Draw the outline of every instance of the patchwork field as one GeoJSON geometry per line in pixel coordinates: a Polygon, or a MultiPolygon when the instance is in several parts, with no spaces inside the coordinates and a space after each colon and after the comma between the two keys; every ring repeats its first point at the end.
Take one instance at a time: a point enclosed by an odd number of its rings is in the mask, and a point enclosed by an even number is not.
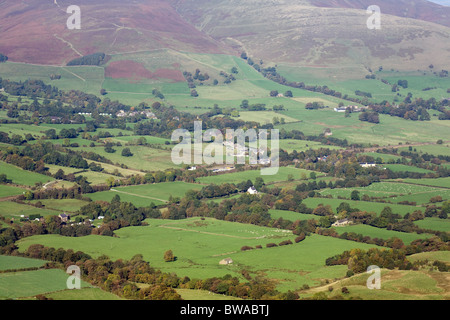
{"type": "Polygon", "coordinates": [[[407,212],[411,213],[416,210],[420,210],[420,207],[411,206],[395,204],[387,203],[382,203],[362,201],[355,201],[343,199],[314,198],[307,198],[302,202],[310,208],[316,208],[320,204],[326,205],[330,205],[334,212],[337,213],[336,209],[342,202],[346,202],[353,208],[357,208],[364,211],[370,212],[374,212],[380,214],[383,209],[387,206],[391,207],[394,213],[399,214],[402,216],[406,215],[407,212]]]}
{"type": "Polygon", "coordinates": [[[450,177],[445,177],[447,178],[427,179],[402,179],[398,180],[398,181],[410,184],[420,185],[427,186],[432,186],[446,188],[450,189],[450,177]]]}
{"type": "Polygon", "coordinates": [[[132,146],[128,147],[133,155],[132,157],[125,157],[121,155],[123,149],[127,147],[122,146],[120,147],[114,147],[115,153],[109,153],[105,152],[104,147],[83,148],[85,147],[78,148],[74,148],[78,151],[94,152],[111,160],[115,164],[125,164],[129,169],[155,171],[178,167],[171,161],[171,151],[151,148],[144,146],[132,146]]]}
{"type": "MultiPolygon", "coordinates": [[[[450,148],[448,144],[444,144],[440,145],[434,144],[436,145],[429,145],[417,146],[412,149],[415,150],[420,154],[424,154],[427,153],[431,155],[440,156],[438,155],[450,156],[450,148]]],[[[399,151],[409,151],[409,148],[400,148],[399,151]]],[[[447,140],[446,137],[443,137],[444,141],[447,140]]]]}
{"type": "Polygon", "coordinates": [[[8,179],[12,180],[12,183],[20,185],[29,186],[33,186],[37,183],[46,184],[44,183],[48,182],[55,180],[51,177],[43,175],[37,173],[24,170],[20,168],[4,162],[0,161],[0,174],[6,174],[8,179]]]}
{"type": "Polygon", "coordinates": [[[430,218],[426,218],[423,220],[419,220],[414,222],[415,224],[421,228],[426,229],[435,230],[445,232],[450,232],[450,219],[430,218]]]}
{"type": "MultiPolygon", "coordinates": [[[[360,198],[364,195],[371,197],[383,198],[387,201],[396,203],[404,201],[416,202],[418,205],[430,203],[430,198],[441,195],[444,200],[450,198],[450,194],[449,189],[445,189],[438,187],[434,187],[423,185],[417,185],[404,183],[388,182],[373,183],[370,186],[361,188],[349,188],[327,189],[320,192],[323,196],[332,195],[334,198],[343,197],[350,200],[351,193],[355,190],[360,192],[360,198]]],[[[434,179],[428,179],[432,181],[434,179]]]]}
{"type": "Polygon", "coordinates": [[[405,245],[409,245],[413,241],[417,239],[426,239],[431,237],[434,235],[426,234],[422,234],[408,233],[389,230],[373,227],[372,226],[359,224],[360,225],[351,225],[343,227],[336,227],[332,228],[339,233],[337,234],[349,233],[354,232],[352,233],[361,234],[365,236],[368,236],[373,239],[376,238],[380,239],[387,240],[394,237],[402,240],[405,245]]]}
{"type": "MultiPolygon", "coordinates": [[[[261,170],[251,170],[239,172],[228,173],[198,178],[197,181],[203,184],[239,183],[244,181],[251,180],[253,183],[257,177],[262,177],[265,183],[269,183],[281,181],[288,181],[289,176],[293,180],[304,180],[309,179],[311,171],[303,169],[298,169],[294,167],[280,167],[277,175],[261,176],[261,170]]],[[[323,176],[323,174],[316,172],[317,177],[323,176]]]]}
{"type": "Polygon", "coordinates": [[[434,171],[429,170],[416,167],[412,166],[409,166],[401,164],[386,164],[382,166],[394,172],[408,172],[427,173],[433,173],[434,171]]]}
{"type": "MultiPolygon", "coordinates": [[[[55,269],[41,269],[41,270],[17,272],[0,273],[0,299],[7,299],[30,298],[39,294],[44,294],[64,290],[68,289],[66,284],[68,276],[63,270],[55,269]]],[[[90,284],[83,281],[81,282],[82,287],[90,287],[90,284]]]]}
{"type": "Polygon", "coordinates": [[[9,218],[13,218],[18,221],[22,215],[28,217],[31,215],[39,215],[44,217],[51,215],[59,215],[58,211],[47,209],[38,208],[31,206],[14,202],[6,201],[2,201],[4,202],[0,202],[0,215],[9,218]]]}
{"type": "Polygon", "coordinates": [[[27,190],[17,187],[15,187],[7,185],[0,185],[0,198],[2,198],[20,195],[24,193],[27,190]]]}
{"type": "Polygon", "coordinates": [[[134,203],[133,204],[138,207],[144,207],[149,206],[152,202],[156,205],[164,204],[169,200],[171,196],[180,198],[184,196],[186,192],[193,189],[198,190],[202,188],[203,186],[199,184],[193,184],[182,182],[171,182],[169,183],[163,183],[114,188],[108,191],[94,193],[87,196],[94,200],[110,201],[116,195],[120,196],[121,201],[134,203]]]}
{"type": "MultiPolygon", "coordinates": [[[[87,204],[87,202],[85,201],[74,199],[44,199],[40,200],[36,200],[28,201],[28,203],[33,204],[34,204],[38,201],[40,201],[45,208],[59,211],[70,212],[75,212],[81,208],[83,206],[87,204]]],[[[53,214],[55,213],[54,211],[53,214]]]]}
{"type": "Polygon", "coordinates": [[[43,266],[46,262],[47,261],[36,259],[26,258],[22,257],[10,256],[0,255],[0,271],[3,271],[15,269],[38,268],[43,266]]]}
{"type": "Polygon", "coordinates": [[[34,243],[83,251],[95,257],[105,254],[113,259],[130,259],[135,253],[142,253],[145,260],[149,261],[152,266],[182,276],[186,275],[192,278],[203,278],[232,274],[240,277],[240,271],[246,269],[254,275],[259,274],[278,281],[280,290],[297,289],[306,283],[310,285],[319,284],[319,279],[343,277],[346,271],[346,266],[324,267],[325,259],[336,254],[352,248],[369,248],[374,246],[361,243],[313,235],[300,243],[272,248],[266,248],[265,244],[294,238],[291,232],[280,230],[209,219],[193,218],[176,222],[168,220],[147,220],[150,226],[125,228],[117,231],[118,237],[90,236],[79,238],[70,238],[54,235],[34,236],[20,240],[19,245],[20,250],[24,250],[30,245],[34,243]],[[175,262],[167,263],[163,260],[164,251],[172,249],[177,258],[175,262]],[[245,245],[250,246],[262,245],[263,248],[243,252],[239,249],[245,245]],[[218,261],[229,257],[233,260],[233,264],[221,266],[218,261]]]}
{"type": "Polygon", "coordinates": [[[367,300],[448,300],[449,294],[447,288],[450,283],[450,278],[448,274],[436,271],[427,271],[423,270],[417,271],[390,270],[381,269],[381,290],[371,290],[367,288],[367,284],[370,274],[365,273],[353,276],[350,278],[342,280],[309,290],[304,291],[303,297],[312,297],[319,292],[323,293],[323,297],[330,298],[343,297],[351,299],[353,298],[367,300]],[[349,292],[345,294],[341,293],[344,286],[349,292]]]}
{"type": "Polygon", "coordinates": [[[321,218],[315,215],[298,213],[284,210],[279,210],[271,209],[273,210],[269,210],[269,213],[273,219],[278,219],[280,218],[294,222],[298,220],[307,220],[314,219],[319,220],[317,219],[321,218]]]}

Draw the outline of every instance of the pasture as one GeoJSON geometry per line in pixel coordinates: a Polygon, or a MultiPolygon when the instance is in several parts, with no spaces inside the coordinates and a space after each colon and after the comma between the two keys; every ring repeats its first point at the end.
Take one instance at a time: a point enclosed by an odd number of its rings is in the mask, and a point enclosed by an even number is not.
{"type": "Polygon", "coordinates": [[[4,201],[0,203],[0,215],[1,215],[7,218],[13,218],[18,221],[22,215],[28,217],[31,215],[39,215],[44,217],[51,215],[58,215],[58,212],[50,209],[45,209],[39,208],[32,206],[9,201],[4,201]]]}
{"type": "Polygon", "coordinates": [[[178,167],[178,166],[172,163],[170,147],[169,150],[156,149],[144,146],[132,146],[128,147],[133,155],[132,157],[125,157],[121,155],[123,149],[127,147],[122,146],[112,148],[117,151],[113,153],[107,153],[104,147],[82,148],[76,148],[73,150],[81,151],[94,152],[111,160],[115,164],[122,164],[127,165],[128,169],[141,170],[155,171],[178,167]]]}
{"type": "Polygon", "coordinates": [[[148,219],[149,226],[141,227],[129,227],[116,231],[117,237],[90,236],[78,238],[69,238],[56,235],[44,235],[25,238],[19,241],[18,245],[21,252],[34,243],[83,251],[95,257],[105,254],[113,259],[129,259],[138,252],[155,268],[168,272],[174,272],[179,276],[202,279],[210,277],[219,277],[228,274],[241,277],[240,271],[245,268],[253,275],[263,275],[278,282],[278,287],[283,290],[297,289],[306,283],[310,285],[318,284],[325,277],[337,278],[345,276],[346,267],[324,267],[326,258],[353,248],[367,249],[374,246],[356,242],[314,235],[297,244],[268,248],[264,247],[268,243],[277,243],[290,238],[293,242],[294,237],[292,233],[281,230],[209,219],[190,218],[182,221],[158,220],[148,219]],[[163,256],[165,251],[172,249],[177,259],[170,263],[164,262],[163,256]],[[254,247],[261,244],[262,249],[239,251],[243,245],[254,247]],[[219,265],[219,261],[229,257],[234,261],[229,265],[219,265]]]}
{"type": "Polygon", "coordinates": [[[408,184],[419,185],[437,187],[450,189],[450,177],[445,177],[446,178],[425,179],[427,178],[421,179],[403,179],[393,180],[395,181],[402,182],[408,184]]]}
{"type": "Polygon", "coordinates": [[[166,182],[168,183],[163,183],[142,185],[112,188],[109,191],[99,192],[87,195],[90,198],[95,201],[98,200],[106,201],[110,202],[115,195],[118,195],[123,202],[130,202],[139,207],[144,207],[149,206],[152,202],[156,205],[165,204],[171,197],[184,197],[186,192],[193,189],[198,190],[202,188],[203,186],[199,184],[194,184],[182,182],[166,182]]]}
{"type": "MultiPolygon", "coordinates": [[[[69,276],[63,270],[57,269],[39,269],[41,270],[16,272],[0,273],[0,299],[7,299],[30,298],[39,294],[46,294],[67,289],[66,283],[69,276]]],[[[83,287],[90,287],[90,285],[82,280],[81,285],[83,287]]]]}
{"type": "Polygon", "coordinates": [[[0,198],[10,197],[13,196],[17,196],[22,194],[27,190],[17,187],[15,187],[7,185],[0,185],[0,198]]]}
{"type": "Polygon", "coordinates": [[[393,172],[407,172],[426,173],[434,173],[434,171],[429,170],[416,167],[412,166],[405,165],[401,164],[386,164],[382,166],[392,171],[393,172]]]}
{"type": "Polygon", "coordinates": [[[421,228],[445,232],[450,232],[450,219],[442,219],[434,217],[430,218],[425,218],[424,220],[420,220],[414,221],[415,224],[421,228]]]}
{"type": "Polygon", "coordinates": [[[109,292],[103,291],[101,288],[85,287],[77,290],[69,290],[69,289],[61,291],[54,292],[46,294],[45,296],[54,300],[74,301],[83,301],[120,300],[125,300],[109,292]]]}
{"type": "Polygon", "coordinates": [[[294,222],[298,220],[309,220],[314,219],[318,220],[320,217],[315,215],[309,214],[305,214],[289,211],[272,209],[268,211],[272,219],[277,219],[281,218],[284,220],[288,220],[294,222]]]}
{"type": "MultiPolygon", "coordinates": [[[[304,169],[298,169],[294,167],[280,167],[278,173],[275,175],[262,176],[260,170],[249,170],[245,171],[221,174],[198,178],[196,181],[205,184],[215,184],[219,185],[223,183],[232,183],[236,184],[244,181],[251,180],[253,183],[257,177],[261,177],[267,185],[268,183],[284,181],[288,181],[288,178],[292,178],[292,180],[308,180],[312,171],[304,169]]],[[[315,174],[319,177],[324,175],[318,172],[315,174]]]]}
{"type": "Polygon", "coordinates": [[[34,172],[28,171],[7,163],[0,161],[0,174],[6,174],[8,179],[12,180],[12,183],[19,185],[27,186],[29,187],[33,186],[37,183],[45,184],[47,182],[53,181],[55,180],[51,177],[39,174],[34,172]]]}
{"type": "Polygon", "coordinates": [[[284,150],[289,153],[293,152],[295,150],[298,152],[305,151],[310,149],[315,150],[323,148],[326,149],[337,150],[344,149],[339,147],[330,145],[325,145],[315,141],[298,140],[290,139],[283,139],[279,141],[280,145],[280,149],[284,150]]]}
{"type": "Polygon", "coordinates": [[[421,234],[400,232],[391,230],[384,229],[362,224],[358,224],[356,225],[352,225],[341,227],[336,227],[332,228],[339,234],[348,233],[354,232],[352,233],[361,234],[364,236],[368,236],[373,239],[376,238],[380,239],[387,240],[394,237],[402,240],[405,245],[409,245],[413,241],[417,239],[426,239],[431,237],[434,235],[426,234],[421,234]]]}
{"type": "Polygon", "coordinates": [[[36,200],[28,201],[28,203],[33,204],[34,204],[38,201],[40,201],[45,208],[47,209],[51,209],[56,211],[65,212],[75,212],[88,203],[85,201],[80,200],[76,199],[41,199],[43,200],[36,200]]]}
{"type": "MultiPolygon", "coordinates": [[[[431,155],[437,156],[441,155],[446,156],[450,156],[450,148],[448,144],[447,142],[447,144],[437,145],[438,144],[431,145],[427,145],[417,146],[413,147],[413,151],[414,150],[420,154],[424,154],[427,153],[431,155]]],[[[409,151],[409,148],[400,148],[399,151],[409,151]]],[[[443,140],[447,140],[449,136],[442,136],[443,140]]]]}
{"type": "Polygon", "coordinates": [[[366,195],[370,197],[384,198],[387,201],[395,203],[406,201],[415,202],[418,204],[426,204],[430,202],[430,198],[440,195],[445,199],[450,197],[450,193],[448,189],[444,189],[436,187],[393,182],[381,182],[377,183],[374,183],[366,187],[356,188],[348,188],[326,189],[320,192],[323,196],[333,195],[333,198],[343,197],[350,200],[351,193],[355,190],[360,192],[360,197],[366,195]]]}
{"type": "Polygon", "coordinates": [[[9,62],[9,61],[0,65],[0,72],[3,78],[15,81],[24,81],[30,79],[42,80],[47,84],[57,87],[62,90],[79,90],[84,92],[98,95],[101,88],[101,84],[104,79],[104,73],[103,68],[90,66],[45,66],[21,63],[9,62]],[[61,79],[50,81],[50,75],[55,74],[61,75],[61,79]]]}
{"type": "Polygon", "coordinates": [[[15,269],[38,268],[43,266],[46,262],[45,260],[34,259],[15,256],[10,256],[0,255],[0,271],[3,271],[15,269]]]}
{"type": "Polygon", "coordinates": [[[315,198],[307,198],[302,202],[310,208],[316,208],[320,204],[326,205],[330,205],[334,213],[337,213],[336,208],[343,202],[348,203],[352,208],[356,208],[360,210],[370,212],[374,212],[379,215],[383,209],[387,206],[391,207],[392,211],[403,216],[407,213],[411,213],[416,210],[420,210],[421,208],[413,206],[401,205],[397,204],[385,203],[374,202],[360,201],[355,201],[343,199],[316,198],[315,198]]]}
{"type": "Polygon", "coordinates": [[[381,269],[381,290],[372,290],[368,289],[367,284],[370,274],[366,273],[358,274],[348,278],[329,284],[323,286],[300,292],[300,296],[307,297],[311,297],[318,292],[322,292],[326,297],[331,299],[344,296],[347,299],[378,300],[446,300],[450,297],[447,288],[449,281],[448,276],[443,272],[421,270],[417,271],[394,270],[381,269]],[[342,295],[342,288],[347,288],[349,293],[342,295]],[[332,290],[328,290],[331,286],[332,290]]]}

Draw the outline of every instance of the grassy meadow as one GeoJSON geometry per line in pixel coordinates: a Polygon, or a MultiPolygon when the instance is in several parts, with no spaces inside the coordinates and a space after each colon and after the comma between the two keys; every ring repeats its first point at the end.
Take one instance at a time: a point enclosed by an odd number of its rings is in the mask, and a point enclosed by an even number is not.
{"type": "Polygon", "coordinates": [[[34,236],[20,240],[18,245],[21,251],[34,243],[83,251],[95,257],[105,254],[113,259],[129,259],[139,252],[153,267],[182,276],[186,275],[192,278],[204,278],[232,274],[240,277],[240,270],[245,269],[255,275],[260,274],[277,281],[279,289],[299,289],[303,284],[316,285],[325,277],[337,278],[345,276],[346,266],[324,267],[325,259],[334,255],[353,248],[367,249],[374,246],[355,242],[316,235],[309,237],[301,243],[267,249],[265,245],[272,242],[277,243],[289,239],[293,240],[294,236],[287,231],[210,219],[191,218],[182,221],[158,220],[147,219],[149,226],[124,228],[117,231],[118,237],[89,236],[80,238],[70,238],[53,235],[34,236]],[[164,251],[172,249],[177,258],[175,262],[168,263],[163,260],[164,251]],[[261,245],[263,248],[243,252],[239,250],[244,245],[251,246],[261,245]],[[222,266],[218,261],[230,257],[234,264],[222,266]]]}
{"type": "MultiPolygon", "coordinates": [[[[294,167],[280,167],[277,175],[261,176],[261,170],[252,170],[214,175],[206,177],[197,178],[196,181],[205,184],[239,183],[244,181],[251,180],[253,183],[257,177],[261,177],[267,185],[269,183],[282,181],[286,181],[290,178],[293,180],[304,180],[309,179],[310,175],[312,171],[303,169],[298,169],[294,167]]],[[[318,172],[315,174],[319,177],[324,175],[318,172]]]]}
{"type": "Polygon", "coordinates": [[[434,235],[426,234],[420,234],[400,232],[396,231],[379,228],[374,227],[367,225],[360,224],[356,225],[352,225],[341,227],[336,227],[332,228],[339,234],[348,233],[354,232],[352,233],[361,234],[364,236],[368,236],[373,239],[374,238],[382,239],[387,240],[394,237],[402,240],[405,245],[409,245],[413,241],[417,239],[426,239],[431,237],[434,235]]]}
{"type": "Polygon", "coordinates": [[[110,202],[115,195],[119,195],[121,201],[133,203],[137,207],[141,206],[145,207],[150,205],[152,202],[156,205],[164,204],[169,200],[171,196],[180,198],[184,196],[187,191],[195,189],[197,190],[201,189],[204,185],[181,182],[170,182],[166,183],[163,183],[123,187],[117,187],[110,190],[109,191],[99,192],[87,195],[89,197],[93,200],[101,200],[110,202]]]}

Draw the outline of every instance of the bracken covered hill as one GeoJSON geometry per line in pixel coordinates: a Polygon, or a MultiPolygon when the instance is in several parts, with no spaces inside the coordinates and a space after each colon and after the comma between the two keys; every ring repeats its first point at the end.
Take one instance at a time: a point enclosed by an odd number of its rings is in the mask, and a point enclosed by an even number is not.
{"type": "Polygon", "coordinates": [[[65,10],[74,3],[68,0],[30,0],[24,1],[6,0],[0,3],[0,53],[6,54],[10,61],[40,64],[63,65],[75,58],[97,52],[112,54],[140,52],[150,52],[167,48],[181,52],[239,54],[244,50],[250,56],[270,62],[310,66],[355,65],[371,68],[383,67],[410,70],[422,69],[432,64],[437,68],[450,69],[450,9],[424,0],[405,1],[339,0],[328,1],[316,0],[146,0],[121,1],[115,0],[78,1],[82,16],[81,30],[67,30],[66,22],[70,15],[65,10]],[[382,12],[382,30],[368,30],[366,22],[369,17],[366,11],[367,7],[374,4],[379,5],[382,12]]]}

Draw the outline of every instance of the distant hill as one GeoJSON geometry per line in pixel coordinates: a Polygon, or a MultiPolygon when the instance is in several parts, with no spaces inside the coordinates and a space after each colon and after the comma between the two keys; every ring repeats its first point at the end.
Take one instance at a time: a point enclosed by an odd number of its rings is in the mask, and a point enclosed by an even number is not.
{"type": "Polygon", "coordinates": [[[188,21],[195,25],[198,29],[238,50],[245,51],[251,56],[271,62],[313,66],[360,65],[370,68],[383,67],[410,70],[424,69],[432,62],[436,68],[450,68],[450,28],[437,22],[443,22],[442,15],[448,12],[443,7],[423,0],[409,1],[393,1],[383,0],[374,2],[380,4],[382,13],[382,30],[370,30],[366,27],[369,16],[365,9],[375,1],[358,0],[354,1],[340,0],[329,1],[315,0],[304,1],[294,0],[184,0],[177,3],[177,11],[188,21]]]}
{"type": "Polygon", "coordinates": [[[81,9],[81,30],[68,30],[65,23],[70,16],[66,11],[74,2],[69,0],[33,0],[23,1],[7,0],[0,3],[0,51],[9,57],[10,61],[57,65],[63,65],[76,58],[99,52],[109,54],[160,49],[167,48],[192,52],[217,53],[229,53],[226,48],[185,21],[175,10],[167,0],[136,0],[130,1],[108,0],[101,0],[93,1],[83,0],[75,1],[81,9]]]}
{"type": "Polygon", "coordinates": [[[190,53],[214,53],[239,55],[243,50],[251,57],[269,62],[313,66],[359,65],[368,68],[382,67],[409,70],[423,69],[432,64],[438,69],[450,69],[450,9],[424,0],[400,1],[380,0],[217,0],[137,0],[121,1],[117,0],[77,1],[81,9],[82,21],[81,30],[68,30],[65,24],[70,15],[65,10],[74,2],[69,0],[32,0],[24,1],[6,0],[0,3],[0,52],[9,57],[9,61],[51,65],[64,65],[75,59],[101,52],[109,56],[117,54],[152,52],[164,49],[190,53]],[[365,24],[369,16],[366,11],[367,6],[378,3],[382,12],[382,30],[369,30],[365,24]]]}
{"type": "Polygon", "coordinates": [[[390,0],[378,0],[376,1],[370,0],[311,0],[309,2],[313,5],[318,7],[341,8],[366,9],[371,5],[378,5],[383,13],[400,17],[411,18],[419,20],[441,24],[450,27],[450,8],[444,8],[436,3],[445,2],[449,3],[449,0],[433,1],[432,2],[425,0],[398,0],[394,1],[390,0]]]}
{"type": "Polygon", "coordinates": [[[450,0],[429,0],[429,2],[431,2],[439,4],[445,6],[450,6],[450,0]]]}

